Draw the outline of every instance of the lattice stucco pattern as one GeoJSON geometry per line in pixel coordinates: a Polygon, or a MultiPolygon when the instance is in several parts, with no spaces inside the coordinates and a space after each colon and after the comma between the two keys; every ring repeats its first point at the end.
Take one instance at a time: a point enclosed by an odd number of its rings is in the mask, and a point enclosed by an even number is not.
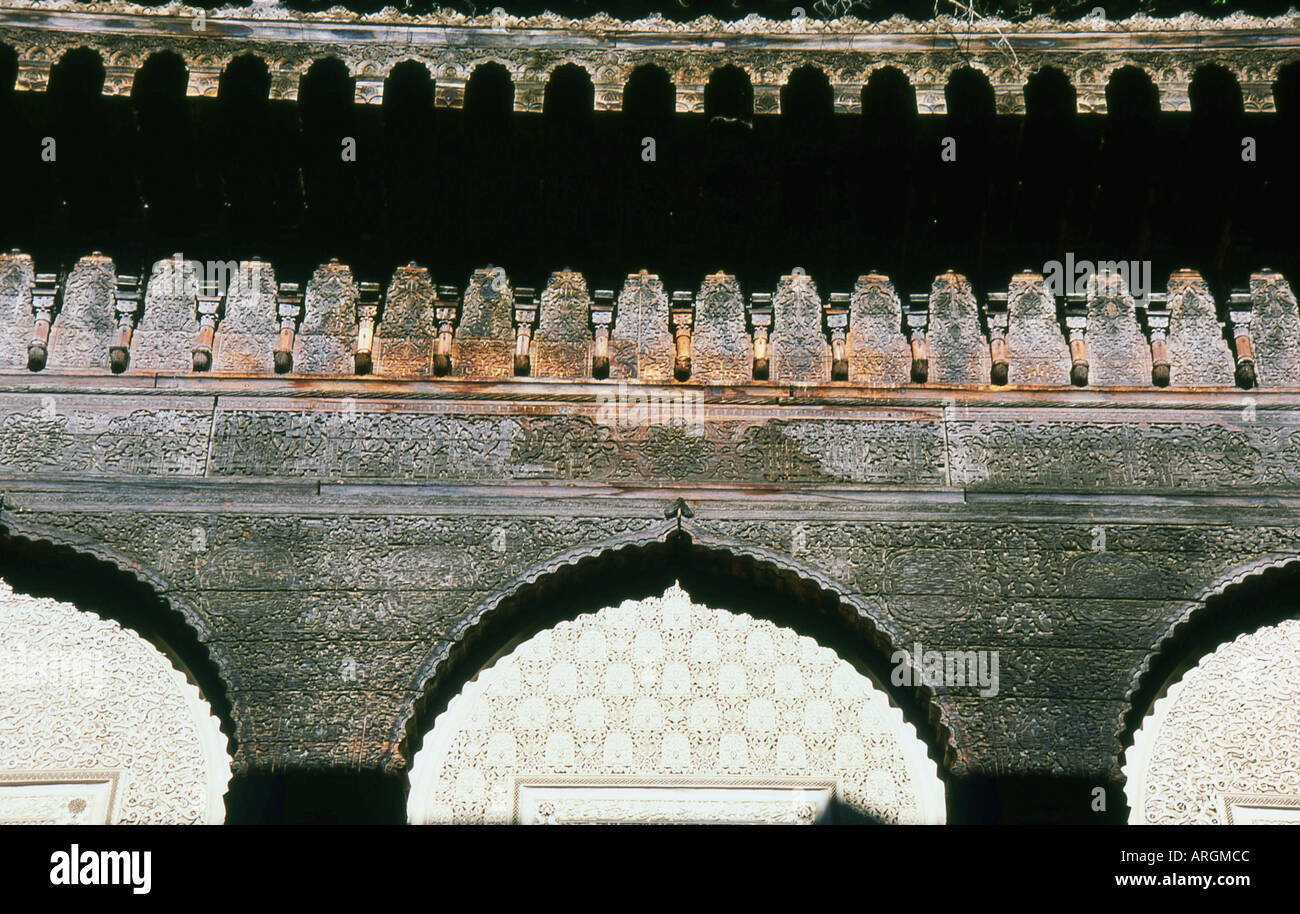
{"type": "Polygon", "coordinates": [[[1300,798],[1300,621],[1299,617],[1246,634],[1214,651],[1169,688],[1139,729],[1125,765],[1131,824],[1226,824],[1224,799],[1246,794],[1273,797],[1277,808],[1297,806],[1300,798]]]}
{"type": "Polygon", "coordinates": [[[232,773],[226,739],[198,690],[159,651],[135,633],[66,603],[19,594],[0,580],[0,822],[80,821],[94,784],[116,782],[112,802],[103,812],[105,824],[217,824],[224,820],[224,795],[232,773]]]}
{"type": "MultiPolygon", "coordinates": [[[[840,802],[876,820],[893,823],[942,823],[945,815],[943,786],[922,742],[882,690],[829,649],[771,622],[695,604],[676,584],[663,595],[600,610],[539,633],[471,681],[440,716],[413,764],[408,812],[412,823],[510,822],[516,819],[516,785],[563,776],[599,783],[614,777],[626,785],[675,783],[721,789],[780,778],[835,782],[840,802]]],[[[691,810],[680,795],[638,815],[653,822],[725,818],[717,809],[691,810]]],[[[754,816],[763,804],[750,802],[743,815],[754,816]]]]}

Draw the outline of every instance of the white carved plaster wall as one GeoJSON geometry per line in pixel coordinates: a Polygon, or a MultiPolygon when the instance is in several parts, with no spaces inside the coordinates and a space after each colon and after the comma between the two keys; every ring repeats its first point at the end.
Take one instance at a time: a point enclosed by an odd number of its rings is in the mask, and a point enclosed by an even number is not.
{"type": "Polygon", "coordinates": [[[412,823],[635,821],[811,822],[824,820],[833,802],[884,822],[941,824],[945,818],[944,788],[921,740],[881,689],[830,650],[793,631],[753,617],[694,604],[676,584],[663,595],[599,610],[539,633],[472,679],[434,724],[412,766],[408,816],[412,823]]]}
{"type": "Polygon", "coordinates": [[[135,633],[64,602],[17,594],[0,580],[0,823],[153,824],[220,824],[224,819],[224,797],[231,775],[227,741],[197,688],[158,650],[135,633]]]}
{"type": "Polygon", "coordinates": [[[1227,824],[1262,821],[1300,823],[1300,619],[1292,619],[1241,636],[1210,653],[1171,686],[1143,722],[1128,753],[1124,769],[1131,824],[1227,824]]]}

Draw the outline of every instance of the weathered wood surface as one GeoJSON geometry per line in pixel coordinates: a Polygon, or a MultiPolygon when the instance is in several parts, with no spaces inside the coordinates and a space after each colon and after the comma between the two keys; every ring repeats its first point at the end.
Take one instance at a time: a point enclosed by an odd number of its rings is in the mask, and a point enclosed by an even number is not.
{"type": "Polygon", "coordinates": [[[1219,21],[1188,15],[1177,19],[1016,23],[991,20],[980,30],[943,16],[934,21],[866,23],[847,17],[832,23],[753,17],[729,24],[706,16],[686,24],[657,19],[623,22],[607,16],[585,20],[484,14],[468,19],[436,12],[418,18],[382,12],[366,17],[296,15],[284,10],[276,19],[228,19],[209,14],[202,33],[192,27],[193,16],[161,8],[153,16],[110,2],[76,11],[51,8],[0,9],[0,41],[18,50],[18,88],[41,91],[48,83],[51,63],[64,51],[85,45],[111,61],[104,92],[129,95],[135,70],[162,44],[182,51],[189,71],[189,95],[216,95],[224,63],[241,53],[259,53],[273,62],[272,98],[296,99],[301,76],[325,48],[342,59],[356,78],[356,101],[378,105],[390,67],[411,56],[425,60],[438,75],[435,100],[439,106],[462,106],[465,84],[476,65],[491,59],[506,64],[516,85],[515,110],[541,111],[547,72],[556,60],[574,61],[596,76],[596,109],[619,110],[628,75],[641,62],[666,66],[676,86],[679,111],[700,111],[704,84],[713,68],[732,63],[749,72],[759,112],[780,111],[780,79],[798,66],[813,63],[830,76],[837,111],[860,111],[860,89],[884,56],[913,82],[920,112],[944,113],[946,76],[957,66],[970,63],[990,73],[1001,111],[1024,111],[1024,80],[1047,65],[1063,70],[1077,88],[1079,111],[1106,111],[1105,85],[1097,76],[1121,64],[1142,66],[1153,78],[1164,110],[1188,111],[1190,76],[1203,64],[1229,65],[1242,88],[1246,111],[1274,111],[1272,84],[1277,70],[1300,49],[1300,19],[1292,15],[1263,19],[1239,15],[1219,21]]]}
{"type": "Polygon", "coordinates": [[[0,528],[93,552],[149,579],[195,628],[229,689],[240,766],[398,766],[416,700],[431,675],[466,678],[474,672],[438,659],[477,630],[470,623],[521,585],[586,556],[598,559],[628,544],[659,542],[678,524],[699,545],[774,564],[833,593],[850,617],[869,621],[895,647],[996,648],[1002,656],[1001,691],[992,698],[953,686],[928,697],[942,717],[954,771],[1115,776],[1121,721],[1144,666],[1174,619],[1251,563],[1300,557],[1293,502],[1300,497],[1300,395],[1275,392],[883,391],[757,386],[709,393],[697,414],[698,428],[601,423],[597,383],[257,379],[0,373],[0,528]],[[664,506],[681,496],[694,516],[665,521],[664,506]]]}

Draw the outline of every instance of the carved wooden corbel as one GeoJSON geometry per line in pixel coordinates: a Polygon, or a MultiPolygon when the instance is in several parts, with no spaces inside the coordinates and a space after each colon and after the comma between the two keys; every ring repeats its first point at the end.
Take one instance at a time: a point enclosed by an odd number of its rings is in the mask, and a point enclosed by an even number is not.
{"type": "Polygon", "coordinates": [[[1002,387],[1008,383],[1009,363],[1007,336],[1009,321],[1008,300],[1010,294],[1003,292],[988,293],[986,299],[985,316],[988,329],[991,360],[991,384],[1002,387]]]}
{"type": "Polygon", "coordinates": [[[519,376],[528,376],[531,371],[531,345],[533,333],[538,317],[537,289],[530,287],[517,287],[514,291],[514,315],[516,334],[514,357],[514,375],[519,376]]]}
{"type": "Polygon", "coordinates": [[[1090,372],[1088,343],[1086,338],[1087,322],[1087,297],[1085,293],[1067,293],[1065,316],[1071,359],[1070,379],[1073,385],[1082,387],[1088,385],[1090,372]]]}
{"type": "Polygon", "coordinates": [[[848,371],[847,334],[849,329],[851,297],[850,293],[831,293],[825,309],[825,320],[830,339],[832,359],[831,374],[831,381],[848,381],[848,371]]]}
{"type": "Polygon", "coordinates": [[[768,380],[770,372],[770,356],[769,345],[773,319],[772,295],[768,293],[752,293],[750,297],[750,306],[748,310],[750,329],[753,339],[753,380],[768,380]]]}
{"type": "Polygon", "coordinates": [[[356,307],[358,326],[357,344],[354,356],[354,372],[359,375],[369,374],[373,369],[373,350],[375,325],[378,318],[381,294],[380,284],[375,282],[359,282],[358,287],[358,297],[356,307]]]}
{"type": "Polygon", "coordinates": [[[1170,379],[1170,362],[1168,342],[1169,314],[1167,303],[1167,295],[1163,293],[1150,293],[1144,301],[1146,322],[1150,338],[1152,357],[1152,384],[1159,387],[1168,387],[1170,379]]]}
{"type": "Polygon", "coordinates": [[[592,370],[592,377],[599,379],[609,378],[609,341],[614,319],[615,305],[615,293],[611,290],[595,290],[591,307],[591,319],[594,335],[592,370]]]}
{"type": "Polygon", "coordinates": [[[200,287],[196,300],[196,308],[200,326],[196,343],[192,351],[192,367],[195,372],[205,372],[211,369],[213,358],[212,348],[215,335],[215,327],[223,312],[225,303],[225,295],[221,293],[215,280],[206,280],[200,287]]]}
{"type": "Polygon", "coordinates": [[[460,310],[459,306],[460,296],[458,286],[445,284],[437,286],[434,308],[434,316],[437,329],[437,335],[434,342],[433,367],[435,376],[444,376],[450,373],[452,366],[452,344],[460,310]]]}
{"type": "Polygon", "coordinates": [[[122,373],[129,365],[129,349],[133,331],[140,314],[140,308],[143,296],[142,279],[141,274],[117,274],[114,296],[114,311],[117,325],[109,351],[110,370],[114,373],[122,373]]]}
{"type": "Polygon", "coordinates": [[[1248,390],[1256,385],[1257,377],[1251,335],[1251,320],[1253,313],[1253,297],[1250,291],[1239,291],[1230,293],[1229,302],[1229,326],[1233,336],[1233,347],[1236,360],[1235,378],[1237,385],[1248,390]]]}
{"type": "Polygon", "coordinates": [[[32,293],[32,308],[35,320],[32,338],[28,345],[27,366],[30,371],[39,371],[44,368],[48,357],[49,336],[52,323],[59,309],[63,287],[62,277],[55,273],[36,273],[32,293]]]}
{"type": "Polygon", "coordinates": [[[274,368],[277,373],[286,373],[292,370],[293,362],[293,353],[297,324],[302,315],[304,296],[299,283],[280,282],[277,291],[277,316],[280,322],[280,333],[278,346],[274,352],[274,368]]]}
{"type": "Polygon", "coordinates": [[[690,378],[692,371],[692,339],[694,308],[693,293],[688,290],[673,291],[671,299],[670,314],[670,329],[673,334],[675,343],[674,378],[679,381],[685,381],[690,378]]]}
{"type": "Polygon", "coordinates": [[[929,353],[926,335],[928,324],[929,293],[914,293],[909,295],[909,305],[905,318],[910,337],[912,356],[911,378],[914,383],[926,383],[929,373],[929,353]]]}

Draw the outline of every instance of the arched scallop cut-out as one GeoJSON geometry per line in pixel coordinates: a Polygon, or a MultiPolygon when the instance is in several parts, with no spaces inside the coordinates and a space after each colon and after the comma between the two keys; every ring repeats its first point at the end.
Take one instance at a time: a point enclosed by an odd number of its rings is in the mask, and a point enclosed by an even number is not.
{"type": "Polygon", "coordinates": [[[232,775],[227,739],[197,687],[156,648],[134,632],[67,603],[19,594],[0,580],[0,822],[60,824],[219,824],[225,819],[224,797],[232,775]]]}
{"type": "Polygon", "coordinates": [[[944,788],[925,746],[882,689],[831,650],[771,621],[697,604],[676,583],[661,596],[623,602],[540,631],[471,680],[436,721],[412,767],[408,817],[415,824],[463,822],[809,822],[843,818],[896,823],[942,823],[945,819],[944,788]]]}
{"type": "Polygon", "coordinates": [[[1131,824],[1183,824],[1300,823],[1300,618],[1294,618],[1244,634],[1207,655],[1168,687],[1138,730],[1124,766],[1131,824]]]}

